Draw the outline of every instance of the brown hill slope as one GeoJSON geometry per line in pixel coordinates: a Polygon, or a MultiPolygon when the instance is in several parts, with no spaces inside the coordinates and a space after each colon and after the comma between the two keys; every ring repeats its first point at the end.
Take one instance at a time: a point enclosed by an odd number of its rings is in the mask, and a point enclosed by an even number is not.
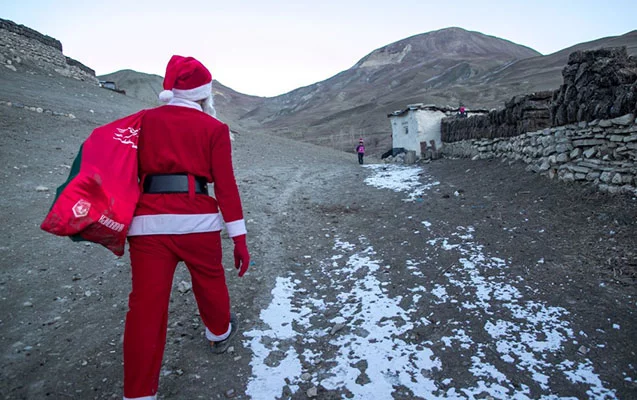
{"type": "MultiPolygon", "coordinates": [[[[557,89],[562,82],[561,72],[572,51],[609,47],[626,46],[630,55],[637,55],[637,30],[621,36],[604,38],[576,45],[544,57],[534,50],[499,38],[457,28],[447,28],[410,37],[375,50],[348,69],[328,79],[273,98],[266,98],[243,95],[214,80],[215,100],[220,119],[230,124],[234,130],[258,130],[350,151],[359,135],[368,138],[369,149],[379,154],[390,146],[390,129],[386,115],[411,103],[431,103],[455,107],[462,103],[470,108],[498,108],[513,96],[542,90],[557,89]]],[[[154,105],[162,83],[162,77],[125,70],[99,77],[117,82],[129,95],[154,105]]]]}
{"type": "Polygon", "coordinates": [[[590,50],[606,47],[626,47],[629,55],[633,56],[637,55],[637,29],[623,35],[615,37],[608,37],[589,42],[579,44],[548,55],[525,59],[508,66],[492,76],[488,77],[483,81],[486,83],[495,82],[501,85],[506,84],[512,85],[518,83],[522,85],[526,84],[535,91],[558,88],[562,83],[562,70],[567,63],[569,55],[575,51],[590,50]]]}
{"type": "Polygon", "coordinates": [[[410,37],[376,50],[356,63],[353,67],[326,80],[264,101],[261,105],[243,116],[241,121],[252,127],[345,150],[351,150],[358,136],[368,137],[371,151],[379,153],[390,147],[390,129],[386,114],[412,103],[434,103],[440,105],[458,106],[461,102],[470,108],[498,108],[513,96],[548,89],[557,89],[562,81],[561,71],[572,51],[604,47],[627,46],[630,54],[637,54],[637,32],[631,32],[621,36],[605,38],[575,46],[544,57],[532,49],[497,38],[457,28],[449,28],[410,37]]]}
{"type": "Polygon", "coordinates": [[[368,137],[373,136],[388,136],[389,126],[385,117],[387,113],[413,102],[424,102],[454,105],[462,102],[473,105],[478,101],[474,93],[465,93],[464,88],[477,77],[487,75],[520,59],[538,56],[538,52],[502,39],[457,28],[448,28],[407,38],[374,51],[350,68],[325,81],[314,84],[271,99],[266,99],[260,107],[245,115],[242,119],[256,126],[265,126],[275,132],[341,148],[350,148],[351,139],[360,135],[368,137]]]}
{"type": "MultiPolygon", "coordinates": [[[[156,106],[161,104],[158,99],[158,95],[163,89],[163,77],[156,75],[143,73],[127,69],[104,75],[98,76],[99,80],[104,80],[116,82],[118,88],[125,90],[127,96],[135,98],[144,102],[152,106],[156,106]]],[[[240,116],[260,105],[264,98],[254,96],[250,96],[239,93],[215,80],[213,82],[213,92],[215,96],[215,105],[219,119],[227,123],[235,130],[241,130],[243,125],[239,121],[240,116]]]]}
{"type": "Polygon", "coordinates": [[[158,96],[162,88],[163,77],[158,75],[142,73],[130,69],[126,69],[104,75],[98,76],[99,81],[112,81],[116,83],[119,89],[125,90],[127,95],[142,101],[151,105],[159,105],[158,96]]]}

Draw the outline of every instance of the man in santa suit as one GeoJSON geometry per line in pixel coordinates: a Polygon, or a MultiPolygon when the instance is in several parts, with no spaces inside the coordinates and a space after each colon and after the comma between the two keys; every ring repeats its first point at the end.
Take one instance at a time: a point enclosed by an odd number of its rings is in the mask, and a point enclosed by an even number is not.
{"type": "Polygon", "coordinates": [[[138,143],[138,162],[140,183],[142,191],[129,232],[132,284],[124,336],[124,399],[156,399],[166,336],[169,301],[174,273],[178,262],[183,261],[190,272],[193,291],[213,354],[224,352],[238,328],[238,321],[230,311],[230,303],[222,263],[221,229],[224,225],[234,242],[234,259],[241,278],[251,262],[246,243],[246,231],[241,202],[233,171],[229,127],[213,117],[211,75],[203,64],[191,57],[173,56],[168,63],[160,99],[168,104],[144,112],[138,143]],[[207,183],[214,184],[214,198],[208,194],[207,183]]]}

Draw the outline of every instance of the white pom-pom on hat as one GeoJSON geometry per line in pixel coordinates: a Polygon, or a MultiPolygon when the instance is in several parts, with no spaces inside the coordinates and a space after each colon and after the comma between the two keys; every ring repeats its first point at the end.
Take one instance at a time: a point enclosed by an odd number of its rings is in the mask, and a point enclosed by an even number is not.
{"type": "Polygon", "coordinates": [[[173,97],[173,92],[170,90],[164,90],[159,93],[159,100],[165,103],[169,102],[173,97]]]}

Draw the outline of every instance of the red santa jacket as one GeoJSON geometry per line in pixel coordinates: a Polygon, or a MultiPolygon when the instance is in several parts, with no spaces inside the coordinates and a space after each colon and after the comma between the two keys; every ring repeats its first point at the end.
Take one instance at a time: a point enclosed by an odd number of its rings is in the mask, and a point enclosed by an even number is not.
{"type": "Polygon", "coordinates": [[[230,238],[246,233],[240,197],[234,175],[231,156],[231,144],[228,126],[202,111],[198,104],[174,98],[169,104],[145,112],[142,121],[142,132],[139,137],[138,146],[138,171],[141,182],[146,175],[157,174],[186,173],[205,178],[214,185],[214,196],[184,194],[141,194],[135,212],[128,234],[130,236],[160,234],[182,234],[200,232],[220,231],[225,223],[230,238]]]}

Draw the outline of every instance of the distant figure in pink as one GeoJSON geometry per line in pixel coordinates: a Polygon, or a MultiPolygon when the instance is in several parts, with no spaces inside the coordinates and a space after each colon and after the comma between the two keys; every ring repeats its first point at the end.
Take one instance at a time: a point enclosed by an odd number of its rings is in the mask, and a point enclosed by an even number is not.
{"type": "Polygon", "coordinates": [[[363,159],[365,152],[365,148],[363,140],[363,138],[359,138],[359,143],[355,150],[358,155],[358,160],[359,164],[363,164],[363,159]]]}

